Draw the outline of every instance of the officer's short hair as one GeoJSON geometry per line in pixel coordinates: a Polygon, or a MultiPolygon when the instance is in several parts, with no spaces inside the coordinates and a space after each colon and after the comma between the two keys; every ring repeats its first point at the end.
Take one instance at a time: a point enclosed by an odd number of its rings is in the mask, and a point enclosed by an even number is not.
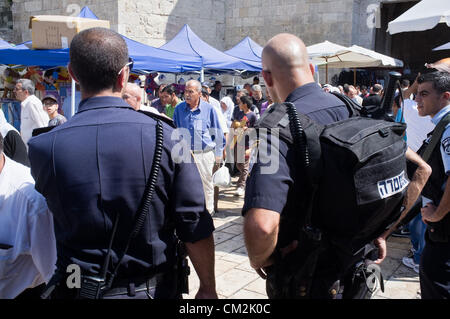
{"type": "Polygon", "coordinates": [[[420,84],[427,82],[432,82],[433,88],[435,90],[440,94],[441,94],[445,92],[450,92],[450,73],[441,71],[435,71],[437,72],[433,72],[421,75],[416,81],[420,84]]]}
{"type": "Polygon", "coordinates": [[[92,28],[83,31],[76,35],[73,39],[70,46],[70,65],[75,76],[79,81],[83,89],[91,93],[96,93],[108,89],[115,88],[116,82],[120,71],[128,62],[128,51],[126,43],[122,37],[117,33],[109,29],[103,28],[92,28]]]}
{"type": "Polygon", "coordinates": [[[28,79],[20,79],[15,83],[21,83],[22,87],[22,89],[28,91],[29,94],[32,95],[35,93],[35,87],[34,82],[28,79]]]}

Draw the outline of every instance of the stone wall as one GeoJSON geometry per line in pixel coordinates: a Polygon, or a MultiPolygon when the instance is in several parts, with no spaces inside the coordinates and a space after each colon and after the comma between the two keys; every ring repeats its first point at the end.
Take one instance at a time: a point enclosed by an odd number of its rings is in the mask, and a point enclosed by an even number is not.
{"type": "Polygon", "coordinates": [[[13,0],[12,9],[12,13],[14,24],[14,34],[13,39],[15,43],[18,43],[31,40],[31,31],[29,28],[29,20],[30,16],[39,15],[58,15],[77,16],[82,8],[82,7],[87,6],[102,20],[109,20],[113,30],[118,30],[118,11],[117,0],[64,0],[60,1],[54,0],[13,0]]]}
{"type": "Polygon", "coordinates": [[[206,42],[220,50],[224,49],[225,35],[225,3],[229,0],[163,0],[159,1],[119,0],[119,32],[126,36],[147,44],[158,47],[164,44],[175,36],[183,26],[184,24],[188,24],[195,33],[206,42]]]}
{"type": "Polygon", "coordinates": [[[273,36],[282,32],[292,33],[302,38],[306,45],[309,45],[327,40],[346,45],[351,43],[353,0],[345,0],[339,1],[329,0],[231,0],[226,2],[226,45],[227,49],[235,45],[244,37],[248,35],[255,41],[262,45],[273,36]]]}
{"type": "Polygon", "coordinates": [[[11,5],[12,1],[10,0],[0,0],[0,36],[3,40],[8,41],[13,41],[13,22],[11,9],[11,5]]]}

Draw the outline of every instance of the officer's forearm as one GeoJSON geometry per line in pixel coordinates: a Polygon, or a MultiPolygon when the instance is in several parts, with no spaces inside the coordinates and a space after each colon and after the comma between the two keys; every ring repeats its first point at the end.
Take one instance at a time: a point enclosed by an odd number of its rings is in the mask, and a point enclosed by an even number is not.
{"type": "Polygon", "coordinates": [[[194,243],[185,242],[187,252],[192,263],[199,278],[200,284],[199,290],[201,290],[207,293],[215,294],[215,277],[214,266],[215,262],[214,249],[214,243],[213,234],[211,236],[205,239],[198,241],[194,243]]]}
{"type": "Polygon", "coordinates": [[[387,231],[383,235],[384,238],[387,238],[391,233],[395,231],[397,227],[413,206],[420,194],[428,179],[432,172],[431,167],[418,155],[408,147],[406,154],[406,158],[410,161],[414,163],[418,166],[416,170],[408,187],[404,200],[403,205],[405,208],[401,215],[395,224],[387,231]]]}
{"type": "Polygon", "coordinates": [[[444,191],[444,193],[440,202],[434,214],[439,217],[443,218],[447,215],[450,210],[450,178],[447,178],[446,187],[444,191]]]}
{"type": "Polygon", "coordinates": [[[276,247],[280,218],[280,214],[273,211],[262,209],[251,209],[246,214],[244,220],[244,234],[247,251],[251,266],[256,269],[268,266],[269,259],[276,247]]]}

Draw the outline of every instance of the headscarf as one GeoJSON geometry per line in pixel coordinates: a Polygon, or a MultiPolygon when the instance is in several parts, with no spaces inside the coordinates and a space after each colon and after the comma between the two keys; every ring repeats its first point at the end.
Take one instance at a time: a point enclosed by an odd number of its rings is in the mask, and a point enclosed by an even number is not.
{"type": "Polygon", "coordinates": [[[234,108],[234,104],[232,100],[229,96],[225,96],[220,100],[221,104],[223,102],[227,107],[226,111],[225,112],[222,108],[222,113],[223,113],[226,119],[228,127],[232,126],[231,125],[231,121],[232,115],[234,108]]]}

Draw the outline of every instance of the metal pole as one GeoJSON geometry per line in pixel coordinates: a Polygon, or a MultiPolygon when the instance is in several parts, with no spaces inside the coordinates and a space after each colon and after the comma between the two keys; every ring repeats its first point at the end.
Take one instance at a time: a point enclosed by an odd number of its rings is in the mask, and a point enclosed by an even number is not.
{"type": "Polygon", "coordinates": [[[72,78],[71,98],[71,117],[74,116],[75,112],[75,93],[76,89],[75,84],[75,82],[72,78]]]}
{"type": "Polygon", "coordinates": [[[204,69],[202,66],[201,73],[201,81],[203,84],[204,80],[204,69]]]}

